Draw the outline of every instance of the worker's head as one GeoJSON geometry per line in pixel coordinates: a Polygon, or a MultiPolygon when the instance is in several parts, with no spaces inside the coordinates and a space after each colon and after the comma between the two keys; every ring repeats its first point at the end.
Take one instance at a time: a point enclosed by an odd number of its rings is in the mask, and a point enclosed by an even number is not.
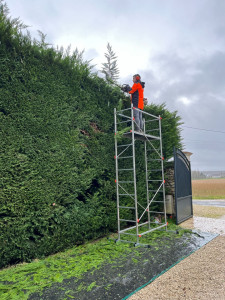
{"type": "Polygon", "coordinates": [[[136,83],[134,82],[140,81],[141,77],[139,74],[135,74],[134,76],[133,74],[133,82],[136,83]]]}

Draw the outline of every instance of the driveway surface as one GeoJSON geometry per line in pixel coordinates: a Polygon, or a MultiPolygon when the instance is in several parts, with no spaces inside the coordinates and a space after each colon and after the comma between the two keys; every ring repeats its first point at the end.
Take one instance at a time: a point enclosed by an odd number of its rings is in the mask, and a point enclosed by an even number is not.
{"type": "Polygon", "coordinates": [[[198,205],[208,206],[221,207],[225,207],[225,199],[219,199],[215,200],[193,200],[193,204],[198,205]]]}
{"type": "Polygon", "coordinates": [[[166,300],[170,299],[177,300],[225,300],[225,253],[224,249],[225,245],[225,236],[218,236],[212,241],[176,265],[151,283],[130,297],[129,300],[166,300]]]}

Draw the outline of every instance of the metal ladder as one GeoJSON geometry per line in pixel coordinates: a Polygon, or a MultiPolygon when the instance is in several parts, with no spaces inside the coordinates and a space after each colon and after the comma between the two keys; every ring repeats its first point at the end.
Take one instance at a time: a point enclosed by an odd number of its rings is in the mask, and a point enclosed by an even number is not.
{"type": "Polygon", "coordinates": [[[144,111],[141,112],[145,116],[144,123],[144,128],[139,132],[135,131],[134,109],[138,108],[132,107],[118,111],[114,107],[115,137],[115,153],[116,177],[115,181],[116,185],[117,201],[118,241],[134,243],[136,245],[140,245],[140,240],[142,236],[155,230],[165,227],[166,231],[168,225],[166,216],[165,193],[164,166],[163,167],[164,159],[162,149],[161,117],[152,115],[144,111]],[[144,145],[145,178],[146,184],[146,200],[144,204],[138,199],[135,148],[135,144],[138,140],[143,141],[144,145]],[[128,239],[122,239],[120,235],[128,237],[128,239]],[[135,242],[132,237],[129,241],[129,236],[136,237],[135,242]],[[128,139],[131,143],[123,142],[128,139]],[[159,206],[161,208],[156,210],[159,206]]]}

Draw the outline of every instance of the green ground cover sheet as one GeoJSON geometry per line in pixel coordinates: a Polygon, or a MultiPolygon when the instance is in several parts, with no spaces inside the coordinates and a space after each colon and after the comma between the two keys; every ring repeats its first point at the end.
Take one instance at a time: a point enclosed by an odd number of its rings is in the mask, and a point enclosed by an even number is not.
{"type": "Polygon", "coordinates": [[[65,252],[50,256],[46,259],[34,261],[31,263],[19,265],[0,271],[0,300],[17,299],[27,299],[31,300],[50,299],[54,300],[61,299],[122,299],[140,287],[144,285],[188,255],[202,246],[215,237],[215,235],[203,233],[197,234],[182,230],[177,234],[174,232],[167,232],[153,233],[144,239],[143,242],[148,243],[151,247],[135,247],[131,244],[123,243],[119,242],[115,243],[113,239],[104,238],[98,241],[75,247],[65,252]]]}

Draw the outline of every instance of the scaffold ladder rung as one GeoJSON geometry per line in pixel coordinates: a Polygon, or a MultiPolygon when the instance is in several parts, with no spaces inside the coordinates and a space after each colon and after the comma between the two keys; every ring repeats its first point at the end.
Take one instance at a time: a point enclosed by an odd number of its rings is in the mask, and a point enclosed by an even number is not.
{"type": "Polygon", "coordinates": [[[161,178],[160,180],[147,180],[150,182],[162,182],[161,178]]]}
{"type": "Polygon", "coordinates": [[[161,190],[148,190],[148,192],[158,192],[156,191],[160,192],[164,192],[161,190]]]}
{"type": "Polygon", "coordinates": [[[151,201],[152,204],[153,202],[156,203],[164,203],[164,201],[153,201],[155,200],[151,201]]]}
{"type": "Polygon", "coordinates": [[[120,219],[120,221],[127,222],[137,223],[136,222],[135,220],[132,220],[120,219]]]}
{"type": "Polygon", "coordinates": [[[127,156],[123,157],[118,157],[118,159],[122,159],[133,158],[133,156],[127,156]]]}
{"type": "Polygon", "coordinates": [[[121,206],[119,206],[119,208],[130,209],[135,209],[135,207],[121,206]]]}
{"type": "Polygon", "coordinates": [[[163,214],[165,213],[163,212],[159,212],[153,211],[149,211],[150,213],[163,214]]]}
{"type": "Polygon", "coordinates": [[[134,196],[136,194],[119,194],[119,196],[134,196]]]}
{"type": "Polygon", "coordinates": [[[118,181],[118,183],[133,183],[133,181],[118,181]]]}
{"type": "Polygon", "coordinates": [[[146,132],[159,131],[159,128],[154,128],[156,129],[146,130],[146,132]]]}
{"type": "Polygon", "coordinates": [[[118,171],[133,171],[133,169],[118,169],[118,171]]]}
{"type": "Polygon", "coordinates": [[[133,144],[125,144],[121,145],[118,145],[117,148],[122,147],[131,146],[133,144]]]}
{"type": "Polygon", "coordinates": [[[145,123],[154,122],[154,121],[158,121],[158,118],[157,118],[154,120],[145,121],[145,123]]]}
{"type": "Polygon", "coordinates": [[[159,222],[155,223],[157,222],[152,221],[152,222],[149,223],[152,224],[163,225],[167,225],[165,223],[159,222]]]}

